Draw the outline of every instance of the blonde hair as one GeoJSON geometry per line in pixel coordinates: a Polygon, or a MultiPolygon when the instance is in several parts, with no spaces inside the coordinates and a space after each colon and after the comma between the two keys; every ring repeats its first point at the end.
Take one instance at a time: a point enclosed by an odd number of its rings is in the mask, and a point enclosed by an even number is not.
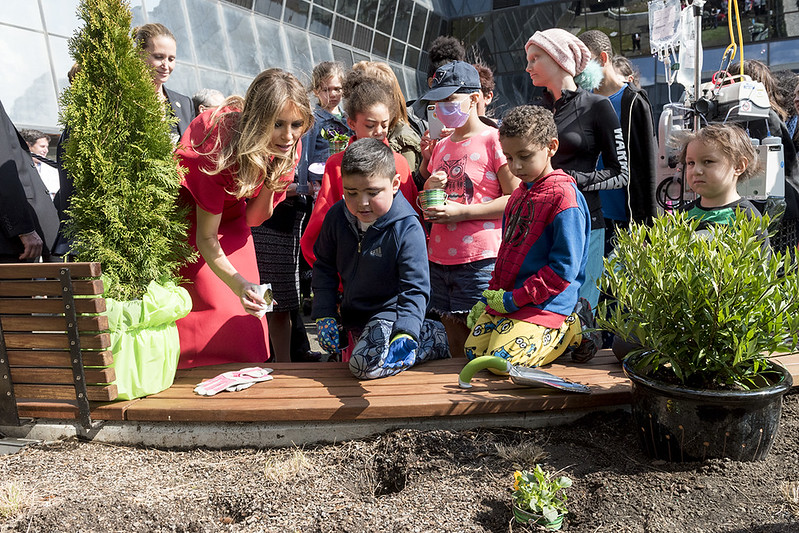
{"type": "Polygon", "coordinates": [[[313,118],[306,90],[295,76],[280,69],[273,68],[260,73],[250,85],[244,99],[239,96],[231,96],[212,114],[211,123],[225,128],[229,133],[227,143],[222,142],[223,135],[219,135],[211,152],[215,154],[215,167],[203,171],[213,175],[231,169],[235,175],[236,190],[227,191],[237,198],[250,197],[261,184],[272,190],[283,190],[287,184],[281,182],[280,178],[292,169],[297,155],[297,142],[288,154],[277,151],[270,144],[278,115],[288,106],[293,107],[303,117],[303,134],[312,126],[313,118]],[[232,109],[223,111],[227,107],[232,109]]]}
{"type": "Polygon", "coordinates": [[[176,42],[175,37],[167,27],[159,23],[149,23],[136,28],[135,27],[134,39],[141,50],[146,50],[151,43],[153,38],[161,36],[169,37],[176,42]]]}
{"type": "Polygon", "coordinates": [[[365,61],[361,61],[353,65],[352,69],[364,72],[367,76],[372,77],[390,86],[392,92],[391,96],[394,102],[394,110],[392,114],[392,120],[389,126],[389,130],[393,130],[396,125],[400,120],[408,124],[408,117],[405,99],[397,78],[395,74],[389,65],[383,62],[365,61]]]}
{"type": "Polygon", "coordinates": [[[749,137],[742,128],[732,125],[711,124],[695,132],[685,132],[678,138],[682,145],[679,160],[684,166],[686,159],[687,146],[691,142],[696,141],[706,144],[711,144],[718,148],[718,153],[733,166],[742,160],[747,160],[747,167],[736,181],[745,181],[757,172],[759,165],[759,159],[749,137]]]}

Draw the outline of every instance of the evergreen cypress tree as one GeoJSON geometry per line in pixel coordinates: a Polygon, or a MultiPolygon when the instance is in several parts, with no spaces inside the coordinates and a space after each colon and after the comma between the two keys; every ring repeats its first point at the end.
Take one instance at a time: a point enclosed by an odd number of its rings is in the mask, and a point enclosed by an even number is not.
{"type": "Polygon", "coordinates": [[[71,199],[70,218],[66,230],[75,243],[72,253],[81,261],[99,261],[107,280],[106,296],[120,300],[135,299],[142,295],[150,281],[176,281],[177,269],[192,255],[187,240],[187,221],[185,209],[178,207],[177,198],[181,177],[170,136],[170,121],[165,119],[164,107],[157,98],[149,69],[141,58],[132,37],[130,8],[124,0],[81,0],[78,13],[85,25],[69,40],[70,53],[82,68],[61,98],[61,122],[71,130],[65,153],[64,166],[74,181],[75,193],[71,199]]]}

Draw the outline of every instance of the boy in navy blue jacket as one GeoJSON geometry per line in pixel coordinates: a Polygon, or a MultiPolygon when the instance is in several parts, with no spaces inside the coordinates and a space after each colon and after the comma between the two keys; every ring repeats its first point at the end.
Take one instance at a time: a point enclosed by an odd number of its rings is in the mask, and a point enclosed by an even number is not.
{"type": "Polygon", "coordinates": [[[337,296],[340,280],[343,287],[343,299],[340,305],[340,322],[348,336],[348,346],[343,351],[344,361],[349,354],[350,371],[360,379],[372,379],[396,374],[422,361],[449,357],[446,333],[441,323],[424,319],[430,296],[430,285],[424,232],[414,210],[399,191],[400,177],[396,172],[393,152],[377,139],[365,138],[355,142],[347,149],[342,164],[344,200],[336,203],[326,215],[314,249],[317,260],[314,264],[312,285],[314,295],[312,316],[316,320],[320,346],[331,354],[340,354],[337,296]]]}
{"type": "Polygon", "coordinates": [[[500,357],[514,364],[533,367],[547,364],[563,354],[569,346],[579,348],[571,353],[576,360],[591,358],[594,352],[584,353],[583,338],[581,316],[584,308],[590,317],[590,306],[577,295],[584,281],[591,227],[590,211],[573,177],[560,170],[554,170],[550,160],[558,148],[558,132],[551,112],[538,106],[522,106],[509,111],[499,128],[500,142],[510,170],[522,182],[512,194],[504,212],[502,241],[489,288],[470,313],[467,322],[471,330],[465,346],[466,355],[471,359],[485,355],[500,357]]]}

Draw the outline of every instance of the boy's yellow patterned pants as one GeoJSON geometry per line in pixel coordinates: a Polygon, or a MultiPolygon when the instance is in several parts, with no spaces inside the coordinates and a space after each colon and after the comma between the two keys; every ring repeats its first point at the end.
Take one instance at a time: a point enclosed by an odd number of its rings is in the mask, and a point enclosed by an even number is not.
{"type": "Polygon", "coordinates": [[[577,315],[573,313],[566,318],[560,328],[550,328],[501,316],[495,316],[484,313],[478,319],[464,346],[466,355],[470,360],[483,355],[489,355],[501,357],[516,365],[531,367],[543,366],[553,361],[565,352],[569,346],[579,346],[582,341],[582,327],[577,315]]]}

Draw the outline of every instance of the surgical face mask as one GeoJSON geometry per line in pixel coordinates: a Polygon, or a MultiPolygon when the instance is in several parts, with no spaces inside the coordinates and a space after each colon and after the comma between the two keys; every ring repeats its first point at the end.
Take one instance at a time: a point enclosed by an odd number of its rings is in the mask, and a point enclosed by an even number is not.
{"type": "Polygon", "coordinates": [[[453,101],[449,102],[436,102],[436,115],[445,127],[454,129],[462,126],[466,123],[470,115],[469,111],[464,112],[461,105],[463,101],[453,101]]]}

